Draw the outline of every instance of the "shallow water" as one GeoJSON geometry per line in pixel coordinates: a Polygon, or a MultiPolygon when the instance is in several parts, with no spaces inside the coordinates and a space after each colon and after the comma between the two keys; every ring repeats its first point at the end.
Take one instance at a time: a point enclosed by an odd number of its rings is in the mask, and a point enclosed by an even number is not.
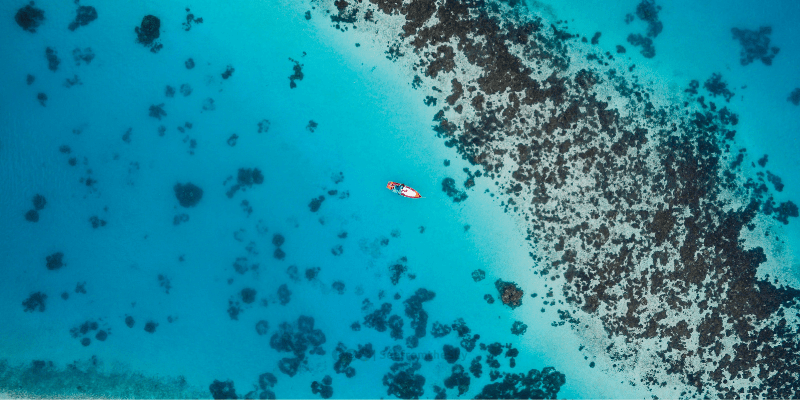
{"type": "Polygon", "coordinates": [[[425,3],[394,10],[391,2],[250,2],[229,6],[212,2],[120,4],[94,1],[97,17],[70,31],[78,5],[48,2],[0,4],[0,38],[8,56],[1,75],[0,196],[0,259],[6,272],[0,292],[0,394],[10,396],[369,398],[386,397],[537,397],[612,398],[726,396],[741,388],[759,396],[786,397],[798,393],[798,371],[786,366],[779,373],[755,359],[773,357],[774,365],[797,366],[798,293],[796,198],[798,107],[787,99],[798,84],[793,73],[800,51],[794,24],[800,8],[793,4],[657,2],[663,30],[652,39],[656,56],[645,59],[627,40],[629,33],[645,34],[649,25],[634,15],[640,2],[425,3]],[[770,46],[781,47],[771,63],[742,64],[730,28],[755,29],[771,25],[770,46]],[[385,189],[387,181],[406,182],[425,198],[404,199],[385,189]],[[703,87],[715,72],[734,94],[728,102],[703,87]],[[437,35],[425,35],[462,3],[471,8],[437,35]],[[523,75],[493,57],[503,53],[530,69],[523,75]],[[497,37],[527,21],[533,23],[523,36],[497,37]],[[716,113],[725,106],[738,117],[734,125],[716,113]],[[54,49],[59,62],[47,62],[46,48],[54,49]],[[686,93],[692,79],[699,82],[698,94],[686,93]],[[709,123],[699,128],[697,116],[708,112],[709,123]],[[602,102],[619,114],[604,118],[602,102]]]}

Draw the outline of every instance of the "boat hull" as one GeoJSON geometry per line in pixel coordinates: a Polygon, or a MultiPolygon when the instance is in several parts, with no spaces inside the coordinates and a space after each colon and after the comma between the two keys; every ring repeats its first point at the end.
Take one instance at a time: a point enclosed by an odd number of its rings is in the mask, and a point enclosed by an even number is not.
{"type": "Polygon", "coordinates": [[[402,190],[398,194],[401,196],[409,198],[421,198],[422,196],[415,190],[408,186],[404,185],[400,183],[390,181],[387,185],[387,189],[394,191],[396,186],[400,185],[403,186],[402,190]]]}

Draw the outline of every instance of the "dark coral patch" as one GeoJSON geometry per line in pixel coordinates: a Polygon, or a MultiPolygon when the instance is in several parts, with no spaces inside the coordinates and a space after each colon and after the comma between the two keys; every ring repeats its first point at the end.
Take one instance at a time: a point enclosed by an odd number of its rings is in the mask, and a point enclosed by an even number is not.
{"type": "Polygon", "coordinates": [[[290,58],[289,60],[294,63],[293,70],[293,74],[289,76],[290,84],[291,89],[298,87],[295,81],[301,81],[304,77],[302,70],[303,65],[296,61],[290,58]]]}
{"type": "Polygon", "coordinates": [[[77,14],[74,20],[70,23],[68,27],[70,31],[75,31],[78,27],[87,25],[91,22],[97,19],[98,15],[96,9],[92,6],[79,6],[76,12],[77,14]]]}
{"type": "Polygon", "coordinates": [[[144,330],[149,333],[154,333],[158,325],[158,323],[151,321],[150,321],[145,324],[144,330]]]}
{"type": "Polygon", "coordinates": [[[38,211],[43,210],[46,205],[47,202],[44,196],[40,194],[36,194],[33,198],[32,201],[34,208],[38,211]]]}
{"type": "Polygon", "coordinates": [[[48,270],[57,270],[61,268],[66,265],[63,261],[64,254],[61,252],[56,252],[46,257],[46,266],[48,270]]]}
{"type": "Polygon", "coordinates": [[[292,292],[287,288],[289,287],[285,284],[281,284],[278,290],[278,293],[279,301],[281,305],[286,305],[289,301],[290,303],[292,292]]]}
{"type": "Polygon", "coordinates": [[[20,27],[25,30],[31,32],[36,32],[36,28],[38,28],[45,19],[43,10],[35,7],[33,0],[29,4],[19,9],[15,15],[15,20],[20,27]]]}
{"type": "Polygon", "coordinates": [[[230,380],[224,381],[215,380],[209,385],[209,390],[211,394],[214,399],[237,399],[238,397],[235,391],[234,383],[230,380]]]}
{"type": "Polygon", "coordinates": [[[443,356],[446,361],[451,364],[455,363],[459,359],[460,355],[460,348],[449,345],[443,345],[443,356]]]}
{"type": "Polygon", "coordinates": [[[561,387],[566,381],[564,374],[560,373],[551,367],[547,367],[540,371],[532,368],[527,374],[502,374],[502,381],[486,385],[475,398],[524,398],[547,399],[555,399],[561,387]]]}
{"type": "Polygon", "coordinates": [[[422,366],[417,362],[410,363],[404,362],[397,362],[390,367],[390,371],[385,374],[383,378],[383,385],[386,386],[388,395],[393,395],[402,399],[416,399],[422,397],[424,393],[424,387],[426,380],[424,376],[416,373],[422,366]]]}
{"type": "Polygon", "coordinates": [[[134,28],[134,30],[137,35],[137,42],[146,47],[150,48],[151,52],[156,53],[164,46],[156,41],[160,36],[160,30],[161,22],[159,18],[153,15],[146,15],[139,26],[134,28]]]}
{"type": "Polygon", "coordinates": [[[322,202],[325,200],[325,196],[319,196],[319,197],[312,199],[309,204],[309,208],[311,212],[317,212],[321,206],[322,202]]]}
{"type": "Polygon", "coordinates": [[[23,307],[25,312],[36,312],[34,311],[44,312],[46,307],[46,300],[48,296],[41,292],[35,292],[30,295],[29,298],[22,302],[23,307]]]}
{"type": "Polygon", "coordinates": [[[767,66],[771,65],[772,61],[779,51],[778,47],[770,47],[770,40],[769,36],[772,32],[771,26],[761,26],[758,31],[738,28],[732,28],[731,31],[734,39],[739,41],[742,48],[740,54],[740,61],[741,65],[747,65],[757,60],[761,60],[767,66]]]}
{"type": "Polygon", "coordinates": [[[442,189],[447,195],[453,199],[453,202],[461,202],[467,199],[467,195],[464,191],[460,191],[456,188],[454,179],[449,177],[442,180],[442,189]]]}
{"type": "Polygon", "coordinates": [[[57,71],[60,63],[61,62],[57,54],[56,50],[47,46],[45,55],[48,62],[48,68],[52,71],[57,71]]]}
{"type": "Polygon", "coordinates": [[[795,88],[790,94],[787,100],[796,106],[800,105],[800,88],[795,88]]]}
{"type": "Polygon", "coordinates": [[[39,213],[36,209],[32,209],[28,211],[27,211],[25,215],[25,219],[30,222],[38,222],[39,220],[39,213]]]}
{"type": "Polygon", "coordinates": [[[203,190],[199,187],[191,183],[181,184],[177,183],[173,188],[180,205],[187,208],[196,206],[202,198],[203,194],[203,190]]]}

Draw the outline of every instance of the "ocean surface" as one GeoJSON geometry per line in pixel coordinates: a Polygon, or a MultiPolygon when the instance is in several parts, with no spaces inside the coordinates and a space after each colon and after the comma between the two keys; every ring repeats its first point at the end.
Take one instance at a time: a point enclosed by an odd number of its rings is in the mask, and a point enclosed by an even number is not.
{"type": "Polygon", "coordinates": [[[785,1],[668,1],[288,0],[217,2],[36,0],[0,2],[0,194],[0,397],[283,398],[598,398],[800,397],[800,231],[798,227],[800,119],[800,3],[785,1]],[[388,181],[405,183],[423,194],[421,199],[403,198],[386,189],[388,181]]]}

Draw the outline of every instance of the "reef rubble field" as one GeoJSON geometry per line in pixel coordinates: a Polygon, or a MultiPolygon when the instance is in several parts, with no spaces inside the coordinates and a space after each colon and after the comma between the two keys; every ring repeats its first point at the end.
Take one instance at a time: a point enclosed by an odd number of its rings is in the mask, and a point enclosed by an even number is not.
{"type": "Polygon", "coordinates": [[[569,305],[560,315],[596,354],[604,354],[611,367],[650,389],[691,387],[679,393],[730,397],[742,392],[769,397],[797,396],[799,344],[795,335],[800,318],[797,312],[798,283],[791,272],[791,257],[779,232],[798,212],[793,201],[775,201],[781,185],[769,186],[763,174],[741,164],[749,156],[734,140],[739,119],[727,103],[725,83],[715,74],[678,92],[654,84],[647,75],[621,65],[610,52],[576,43],[581,38],[551,21],[499,3],[370,0],[361,2],[311,2],[345,35],[377,36],[386,48],[385,54],[404,68],[411,82],[429,95],[428,104],[440,109],[432,121],[437,134],[473,165],[479,165],[503,193],[503,206],[528,226],[528,238],[537,251],[535,272],[557,284],[569,305]],[[772,274],[758,273],[763,263],[772,274]]]}

